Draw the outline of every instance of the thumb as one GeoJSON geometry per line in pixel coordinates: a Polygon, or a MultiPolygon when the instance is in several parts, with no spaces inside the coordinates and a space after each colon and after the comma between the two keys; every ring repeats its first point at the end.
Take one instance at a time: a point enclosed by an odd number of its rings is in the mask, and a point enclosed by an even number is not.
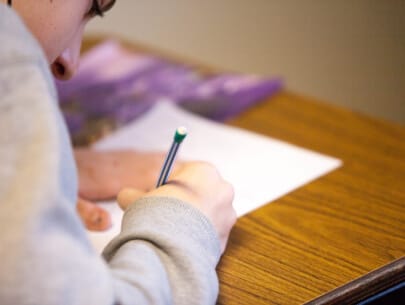
{"type": "Polygon", "coordinates": [[[117,201],[119,205],[123,210],[127,209],[130,205],[145,194],[145,192],[132,188],[124,188],[119,192],[117,197],[117,201]]]}

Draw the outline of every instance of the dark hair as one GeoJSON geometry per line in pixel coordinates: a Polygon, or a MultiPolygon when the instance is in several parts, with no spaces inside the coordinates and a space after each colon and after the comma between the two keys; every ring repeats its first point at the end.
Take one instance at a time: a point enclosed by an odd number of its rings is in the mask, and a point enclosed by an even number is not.
{"type": "Polygon", "coordinates": [[[12,6],[12,0],[8,0],[8,2],[7,2],[10,7],[12,6]]]}

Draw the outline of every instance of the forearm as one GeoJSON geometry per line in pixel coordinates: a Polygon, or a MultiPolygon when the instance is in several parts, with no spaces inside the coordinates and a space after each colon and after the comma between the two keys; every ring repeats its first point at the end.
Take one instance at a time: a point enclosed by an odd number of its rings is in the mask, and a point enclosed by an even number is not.
{"type": "Polygon", "coordinates": [[[122,233],[107,246],[104,252],[104,256],[110,265],[115,278],[116,288],[119,293],[119,299],[122,304],[131,304],[131,300],[136,299],[145,301],[145,304],[215,304],[218,293],[218,281],[215,269],[220,256],[220,244],[212,225],[200,212],[191,206],[175,199],[164,197],[152,197],[138,200],[127,211],[124,216],[122,233]],[[133,290],[129,287],[138,287],[133,290]]]}

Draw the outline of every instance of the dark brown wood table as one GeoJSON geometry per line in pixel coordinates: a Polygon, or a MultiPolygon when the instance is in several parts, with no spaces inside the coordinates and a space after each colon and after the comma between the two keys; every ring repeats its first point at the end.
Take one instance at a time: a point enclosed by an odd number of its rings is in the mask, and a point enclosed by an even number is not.
{"type": "MultiPolygon", "coordinates": [[[[231,234],[228,248],[218,267],[220,286],[219,304],[302,304],[320,296],[373,270],[405,256],[405,127],[375,119],[324,103],[287,92],[282,92],[227,123],[341,159],[343,163],[342,167],[239,219],[231,234]]],[[[86,47],[93,44],[98,40],[88,40],[86,47]]]]}

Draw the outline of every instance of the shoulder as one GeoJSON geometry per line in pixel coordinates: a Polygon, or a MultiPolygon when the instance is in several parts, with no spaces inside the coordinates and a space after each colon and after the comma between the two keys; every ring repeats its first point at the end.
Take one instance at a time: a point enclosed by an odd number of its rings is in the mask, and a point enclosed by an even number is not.
{"type": "MultiPolygon", "coordinates": [[[[64,122],[58,107],[57,96],[49,66],[40,46],[14,11],[0,3],[0,143],[0,180],[10,183],[14,180],[12,177],[29,173],[36,177],[48,177],[48,184],[62,182],[70,197],[76,196],[76,185],[75,168],[68,135],[64,122]],[[25,171],[18,171],[19,167],[25,171]]],[[[21,177],[15,180],[21,181],[21,177]]]]}
{"type": "Polygon", "coordinates": [[[42,49],[37,41],[14,10],[5,5],[0,3],[0,63],[4,65],[11,62],[15,62],[24,60],[40,62],[42,64],[46,64],[46,60],[42,49]]]}

